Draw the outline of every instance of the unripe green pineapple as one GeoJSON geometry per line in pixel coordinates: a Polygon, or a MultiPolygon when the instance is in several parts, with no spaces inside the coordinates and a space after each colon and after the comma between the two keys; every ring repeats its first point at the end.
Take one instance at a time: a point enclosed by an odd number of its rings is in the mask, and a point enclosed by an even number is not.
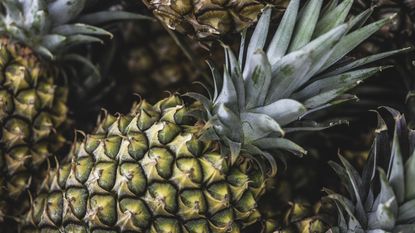
{"type": "Polygon", "coordinates": [[[58,85],[55,71],[45,66],[45,62],[36,57],[30,49],[10,42],[7,38],[0,41],[1,48],[0,53],[0,68],[4,71],[0,76],[0,126],[2,130],[1,142],[3,155],[1,158],[3,162],[2,170],[6,169],[8,175],[5,181],[8,195],[13,198],[17,198],[27,187],[30,183],[31,176],[30,172],[32,168],[36,169],[46,160],[49,155],[59,149],[62,142],[56,130],[66,120],[67,110],[66,104],[67,96],[67,90],[63,87],[58,85]]]}
{"type": "MultiPolygon", "coordinates": [[[[360,65],[377,59],[378,57],[332,69],[333,65],[362,41],[389,21],[385,20],[351,31],[352,26],[361,25],[368,11],[348,23],[344,23],[352,2],[347,0],[318,16],[323,4],[320,0],[311,0],[299,15],[300,0],[292,0],[271,43],[265,47],[271,16],[271,9],[266,9],[249,41],[242,47],[239,62],[230,48],[225,46],[226,63],[221,77],[217,68],[211,66],[216,88],[209,98],[197,93],[186,93],[196,102],[188,102],[181,97],[173,95],[152,106],[142,99],[127,115],[105,116],[93,134],[89,134],[73,146],[71,163],[63,164],[45,180],[39,195],[34,197],[32,208],[21,219],[20,232],[103,232],[200,233],[237,233],[260,219],[257,204],[264,191],[265,181],[277,172],[277,158],[287,151],[300,155],[305,153],[304,149],[284,137],[285,133],[301,130],[316,130],[332,126],[337,122],[316,123],[307,116],[311,113],[338,103],[340,96],[363,80],[380,71],[382,67],[359,69],[360,65]]],[[[343,95],[343,101],[352,97],[343,95]]]]}
{"type": "Polygon", "coordinates": [[[324,200],[312,205],[305,202],[296,202],[290,203],[290,206],[285,212],[284,220],[280,227],[277,227],[276,233],[323,233],[327,232],[334,223],[336,212],[333,204],[326,200],[324,200]]]}
{"type": "Polygon", "coordinates": [[[284,11],[290,0],[276,0],[269,2],[261,0],[235,1],[217,1],[213,0],[207,1],[180,0],[176,1],[158,0],[144,0],[144,2],[150,10],[152,10],[155,16],[171,29],[202,39],[210,39],[223,36],[229,34],[242,31],[256,22],[258,17],[264,8],[268,3],[273,4],[279,12],[284,11]]]}
{"type": "Polygon", "coordinates": [[[257,220],[256,200],[262,192],[264,181],[255,165],[247,159],[242,159],[232,165],[218,150],[219,144],[198,140],[192,132],[194,121],[186,115],[193,107],[187,108],[180,97],[172,96],[152,106],[144,101],[140,102],[129,115],[117,117],[108,116],[103,120],[95,134],[86,136],[84,141],[74,146],[72,163],[61,167],[50,182],[49,195],[40,195],[36,200],[32,210],[28,215],[28,222],[51,227],[61,224],[66,232],[81,232],[98,227],[117,229],[124,232],[140,232],[148,229],[152,232],[180,232],[182,228],[190,232],[209,232],[209,228],[216,232],[226,232],[232,229],[236,233],[242,227],[257,220]],[[87,221],[90,228],[83,226],[82,221],[87,221]],[[45,221],[45,213],[51,218],[45,221]],[[179,215],[185,223],[178,220],[179,215]],[[67,220],[74,223],[64,224],[67,220]],[[209,222],[205,216],[210,216],[209,222]]]}
{"type": "MultiPolygon", "coordinates": [[[[318,158],[310,158],[310,152],[307,157],[301,158],[290,158],[287,162],[287,169],[269,182],[267,181],[266,190],[258,205],[259,212],[261,213],[261,219],[260,223],[263,227],[262,233],[308,233],[325,232],[336,223],[336,209],[332,202],[328,199],[321,199],[321,190],[326,180],[325,176],[330,176],[324,166],[316,166],[317,163],[321,163],[324,161],[312,161],[318,158]],[[321,179],[320,183],[315,181],[321,179]],[[297,160],[305,160],[300,162],[297,160]],[[320,173],[318,177],[316,173],[320,173]]],[[[258,227],[250,227],[248,233],[253,233],[258,232],[258,227]]]]}
{"type": "MultiPolygon", "coordinates": [[[[103,41],[96,36],[111,35],[109,32],[89,24],[88,15],[81,13],[89,2],[85,0],[76,1],[48,0],[2,0],[0,4],[0,138],[0,220],[15,213],[8,212],[7,205],[12,210],[22,211],[18,205],[8,205],[19,199],[31,186],[32,178],[38,175],[40,166],[47,167],[46,162],[49,156],[60,150],[64,142],[60,128],[67,120],[67,108],[66,103],[68,90],[64,79],[70,76],[67,71],[69,64],[62,65],[66,59],[82,60],[86,68],[93,65],[85,64],[87,60],[78,55],[72,54],[67,50],[76,45],[103,41]]],[[[91,24],[105,23],[108,19],[92,20],[91,24]]],[[[116,18],[128,18],[133,16],[120,13],[116,18]]],[[[108,13],[99,12],[103,17],[108,13]]]]}

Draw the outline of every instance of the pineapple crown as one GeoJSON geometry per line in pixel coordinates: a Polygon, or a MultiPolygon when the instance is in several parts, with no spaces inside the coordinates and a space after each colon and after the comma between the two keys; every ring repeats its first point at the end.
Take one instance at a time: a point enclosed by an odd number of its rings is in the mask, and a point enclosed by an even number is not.
{"type": "Polygon", "coordinates": [[[112,36],[111,33],[101,28],[94,26],[116,20],[127,19],[140,19],[145,17],[140,15],[119,11],[105,11],[95,12],[88,14],[82,14],[86,7],[97,3],[93,0],[2,0],[0,4],[0,35],[14,39],[31,47],[34,51],[43,56],[51,59],[60,53],[64,53],[68,48],[76,45],[88,43],[103,42],[98,36],[112,36]]]}
{"type": "Polygon", "coordinates": [[[362,176],[357,172],[347,160],[340,156],[341,161],[344,167],[332,162],[330,164],[339,176],[346,188],[351,198],[350,200],[338,194],[333,193],[329,194],[330,198],[334,199],[340,208],[339,224],[338,228],[340,232],[398,232],[407,233],[412,232],[415,227],[415,187],[413,180],[415,177],[415,131],[408,128],[404,116],[394,109],[386,108],[393,117],[395,122],[393,138],[391,140],[388,135],[388,128],[384,120],[379,115],[377,135],[373,144],[368,161],[363,171],[362,176]],[[377,193],[374,188],[374,179],[376,175],[379,177],[380,189],[377,193]],[[390,161],[387,165],[376,168],[381,160],[390,161]],[[346,214],[344,216],[343,209],[346,214]]]}
{"type": "Polygon", "coordinates": [[[249,41],[245,47],[245,31],[242,35],[239,57],[237,58],[229,47],[225,47],[226,62],[222,78],[216,68],[211,67],[216,87],[210,99],[195,93],[187,94],[202,103],[207,113],[205,137],[212,139],[220,139],[229,149],[234,162],[242,150],[248,151],[248,154],[258,154],[263,156],[253,158],[263,167],[269,162],[271,174],[276,173],[276,162],[269,152],[281,151],[289,151],[299,155],[304,154],[305,150],[293,142],[282,137],[287,133],[304,130],[320,130],[342,122],[320,123],[304,120],[312,113],[342,102],[356,99],[356,97],[344,93],[375,73],[380,71],[385,67],[358,68],[369,63],[397,53],[403,50],[387,52],[367,57],[344,64],[335,64],[349,52],[392,19],[388,18],[363,26],[372,12],[371,8],[345,22],[354,0],[332,1],[324,8],[322,0],[309,0],[299,12],[300,0],[291,0],[280,24],[269,43],[267,39],[271,17],[271,8],[265,9],[249,41]]]}

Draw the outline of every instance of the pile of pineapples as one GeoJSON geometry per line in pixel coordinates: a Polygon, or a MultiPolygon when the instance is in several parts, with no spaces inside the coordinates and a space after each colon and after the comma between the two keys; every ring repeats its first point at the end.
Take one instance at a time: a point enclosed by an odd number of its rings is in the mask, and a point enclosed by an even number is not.
{"type": "Polygon", "coordinates": [[[412,48],[415,44],[415,0],[235,0],[231,1],[147,0],[0,0],[0,233],[240,233],[415,233],[415,57],[412,48]]]}

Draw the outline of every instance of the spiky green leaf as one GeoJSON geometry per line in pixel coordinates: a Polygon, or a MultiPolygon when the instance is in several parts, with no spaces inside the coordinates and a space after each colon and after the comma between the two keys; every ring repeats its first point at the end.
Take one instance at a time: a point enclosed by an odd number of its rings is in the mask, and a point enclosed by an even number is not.
{"type": "Polygon", "coordinates": [[[245,112],[247,113],[241,113],[241,119],[243,128],[244,136],[244,140],[247,142],[252,142],[257,140],[261,138],[264,138],[271,134],[275,134],[280,136],[284,135],[284,132],[276,121],[270,117],[264,114],[245,112]]]}
{"type": "Polygon", "coordinates": [[[385,25],[390,22],[392,18],[389,17],[375,22],[359,29],[347,35],[335,46],[334,51],[326,63],[323,67],[322,70],[326,69],[338,61],[348,53],[355,48],[365,40],[376,32],[385,25]]]}
{"type": "Polygon", "coordinates": [[[257,113],[265,114],[271,117],[281,125],[285,125],[291,123],[291,122],[296,120],[302,115],[306,112],[307,109],[300,102],[290,99],[280,99],[275,102],[265,106],[252,109],[251,111],[257,113]]]}
{"type": "Polygon", "coordinates": [[[307,44],[311,39],[313,34],[319,17],[320,11],[322,7],[323,1],[319,0],[309,0],[306,4],[301,13],[295,31],[289,50],[290,52],[295,51],[301,48],[307,44]]]}
{"type": "Polygon", "coordinates": [[[300,0],[292,0],[289,4],[278,28],[278,29],[274,35],[267,50],[267,55],[269,59],[270,64],[275,64],[279,59],[285,55],[290,44],[292,36],[296,23],[297,15],[299,8],[300,0]]]}
{"type": "Polygon", "coordinates": [[[314,37],[317,37],[344,23],[346,18],[348,15],[353,3],[353,0],[344,0],[343,2],[333,9],[331,10],[319,20],[314,32],[314,37]]]}
{"type": "Polygon", "coordinates": [[[265,101],[266,95],[271,82],[271,67],[265,54],[262,50],[259,50],[252,55],[253,62],[248,63],[245,69],[248,75],[245,83],[246,97],[246,102],[245,104],[247,109],[254,108],[259,106],[263,106],[265,101]]]}

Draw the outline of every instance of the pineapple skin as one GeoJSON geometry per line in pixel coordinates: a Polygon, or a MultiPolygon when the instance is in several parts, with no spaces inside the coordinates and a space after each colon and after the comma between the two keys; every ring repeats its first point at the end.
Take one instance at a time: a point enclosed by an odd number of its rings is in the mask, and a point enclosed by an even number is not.
{"type": "MultiPolygon", "coordinates": [[[[332,226],[336,225],[337,217],[336,208],[333,202],[325,198],[318,201],[313,204],[312,203],[298,196],[295,201],[290,201],[290,202],[267,205],[270,201],[259,204],[259,210],[261,214],[262,233],[326,233],[332,226]]],[[[257,232],[253,230],[249,232],[257,232]]],[[[307,198],[307,195],[303,196],[307,198]]]]}
{"type": "MultiPolygon", "coordinates": [[[[181,1],[156,0],[144,0],[144,2],[149,9],[153,11],[154,15],[167,26],[171,29],[202,39],[210,39],[241,31],[247,28],[256,22],[258,17],[268,2],[261,0],[235,1],[216,1],[212,0],[202,1],[180,0],[181,1]]],[[[288,4],[290,0],[275,0],[270,2],[276,7],[276,11],[281,12],[288,4]]]]}
{"type": "Polygon", "coordinates": [[[66,119],[68,110],[66,105],[68,89],[58,83],[58,74],[51,65],[35,56],[31,49],[5,38],[0,38],[0,66],[2,71],[0,75],[0,126],[1,130],[0,143],[0,163],[3,194],[2,198],[8,198],[17,199],[30,185],[33,173],[48,159],[48,156],[61,149],[64,144],[65,140],[58,129],[63,126],[66,119]]]}
{"type": "MultiPolygon", "coordinates": [[[[238,232],[258,219],[259,214],[256,208],[256,201],[264,190],[264,172],[268,167],[261,162],[270,162],[270,176],[275,175],[277,166],[275,159],[267,155],[268,140],[257,148],[251,146],[265,135],[273,139],[281,139],[284,133],[279,124],[284,126],[295,120],[271,114],[265,109],[256,109],[260,113],[248,111],[269,102],[278,107],[286,109],[279,95],[273,95],[264,88],[245,89],[245,85],[237,86],[240,93],[247,93],[247,101],[238,106],[238,98],[231,77],[239,78],[243,82],[243,75],[238,69],[236,62],[228,62],[232,64],[229,71],[225,72],[222,90],[212,101],[194,92],[187,95],[201,101],[196,109],[183,109],[183,102],[180,98],[173,96],[151,107],[142,101],[129,116],[107,117],[94,135],[86,136],[85,140],[73,148],[73,162],[57,171],[43,187],[47,191],[42,193],[35,199],[31,210],[24,219],[22,232],[60,232],[64,231],[87,232],[221,232],[238,232]],[[209,115],[206,126],[201,122],[187,122],[187,113],[193,115],[202,114],[209,115]],[[224,142],[220,146],[214,142],[205,144],[197,139],[200,134],[206,138],[224,142]],[[249,159],[258,154],[262,155],[257,163],[252,163],[249,159]],[[231,156],[219,153],[227,150],[228,145],[231,156]],[[256,91],[265,93],[259,97],[251,93],[256,91]],[[228,109],[229,104],[234,104],[237,109],[228,109]],[[248,131],[252,126],[259,131],[248,131]],[[239,154],[250,150],[252,154],[239,154]],[[262,174],[255,164],[261,167],[262,174]],[[204,125],[208,131],[203,131],[204,125]]],[[[323,47],[321,53],[332,50],[331,44],[336,40],[342,38],[348,27],[344,24],[332,29],[335,35],[323,47]]],[[[267,54],[261,62],[266,74],[262,79],[270,81],[272,72],[267,54]]],[[[294,115],[302,115],[308,109],[293,97],[291,103],[298,107],[294,115]]],[[[362,71],[365,75],[354,78],[361,80],[381,70],[381,66],[362,71]]],[[[263,15],[260,26],[268,28],[271,10],[267,10],[263,15]]],[[[300,82],[288,86],[293,90],[281,90],[287,95],[296,94],[294,89],[301,88],[300,82]]],[[[311,42],[303,53],[309,55],[319,46],[311,42]]],[[[304,154],[304,149],[290,143],[293,153],[304,154]]],[[[319,97],[319,92],[303,93],[303,99],[319,97]]],[[[253,53],[247,59],[247,63],[254,66],[257,54],[253,53]]],[[[293,1],[289,12],[296,12],[300,1],[293,1]]],[[[348,38],[340,41],[358,45],[358,40],[348,38]]],[[[287,21],[285,25],[294,30],[296,20],[287,21]]],[[[234,54],[226,47],[227,53],[232,61],[236,61],[234,54]]],[[[245,69],[248,76],[255,75],[255,69],[245,69]]],[[[311,109],[330,100],[307,105],[311,109]]],[[[318,71],[320,61],[309,69],[318,71]]],[[[312,7],[322,8],[318,1],[314,1],[312,7]]],[[[344,91],[348,90],[359,82],[352,82],[344,91]]],[[[252,43],[261,38],[253,35],[252,43]]],[[[294,73],[288,72],[289,77],[296,78],[294,73]]],[[[214,72],[214,78],[219,80],[219,75],[214,72]]],[[[382,20],[375,28],[387,22],[382,20]]],[[[279,46],[278,40],[270,45],[279,46]]],[[[284,59],[292,58],[287,54],[284,59]]],[[[296,42],[294,48],[301,44],[296,42]]]]}
{"type": "MultiPolygon", "coordinates": [[[[12,1],[6,0],[0,2],[2,22],[0,26],[2,33],[0,37],[0,63],[2,70],[0,74],[0,222],[0,229],[15,232],[16,222],[16,217],[25,211],[30,199],[27,194],[35,194],[44,172],[55,163],[53,159],[48,159],[50,155],[59,155],[66,141],[62,135],[69,124],[67,117],[68,109],[66,104],[68,92],[68,82],[67,77],[84,76],[90,77],[90,73],[85,74],[73,66],[76,60],[90,70],[93,65],[87,58],[79,54],[73,54],[69,47],[82,44],[90,44],[96,42],[103,42],[99,37],[111,34],[107,31],[86,23],[79,23],[79,16],[93,1],[66,1],[30,0],[12,1]]],[[[104,20],[99,24],[104,24],[109,13],[102,10],[104,20]]],[[[135,18],[122,13],[117,18],[135,18]]],[[[94,76],[99,76],[98,72],[94,72],[94,76]]]]}
{"type": "Polygon", "coordinates": [[[228,232],[240,232],[243,228],[256,222],[260,217],[257,207],[257,201],[264,191],[265,181],[258,168],[248,160],[241,157],[235,164],[230,164],[230,159],[221,155],[216,142],[203,142],[196,137],[201,125],[188,116],[189,111],[199,108],[194,105],[187,107],[179,96],[170,96],[153,106],[144,101],[135,106],[128,116],[106,116],[94,134],[88,136],[74,147],[72,153],[72,163],[65,165],[51,175],[45,183],[43,192],[34,200],[33,205],[23,220],[22,232],[57,232],[61,230],[67,232],[193,232],[215,233],[228,232]]]}
{"type": "Polygon", "coordinates": [[[321,200],[313,205],[305,201],[300,201],[289,203],[289,207],[285,210],[283,223],[276,232],[279,233],[323,233],[327,232],[334,223],[335,219],[335,206],[330,202],[325,200],[321,200]]]}

